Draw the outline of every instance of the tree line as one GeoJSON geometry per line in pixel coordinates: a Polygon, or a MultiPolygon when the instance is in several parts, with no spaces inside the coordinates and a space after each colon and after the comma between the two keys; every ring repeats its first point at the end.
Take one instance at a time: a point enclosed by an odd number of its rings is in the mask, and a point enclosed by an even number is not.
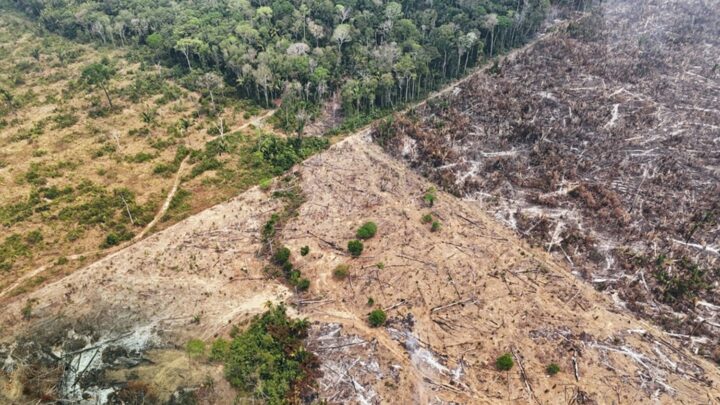
{"type": "Polygon", "coordinates": [[[227,82],[241,98],[253,99],[267,107],[281,100],[283,108],[310,109],[332,94],[340,94],[345,112],[364,113],[393,106],[415,99],[464,73],[485,57],[491,57],[528,40],[539,29],[552,5],[584,8],[593,0],[410,0],[383,2],[379,0],[245,0],[217,0],[178,2],[170,0],[4,0],[38,20],[48,29],[69,38],[98,41],[109,46],[133,46],[141,49],[150,61],[176,67],[178,74],[196,76],[195,85],[206,94],[227,82]]]}

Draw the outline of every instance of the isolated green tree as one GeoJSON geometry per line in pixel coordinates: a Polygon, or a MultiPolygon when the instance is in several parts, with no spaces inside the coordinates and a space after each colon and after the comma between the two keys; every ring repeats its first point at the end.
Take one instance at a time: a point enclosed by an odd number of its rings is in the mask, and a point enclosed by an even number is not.
{"type": "Polygon", "coordinates": [[[109,104],[110,108],[114,108],[112,102],[108,89],[109,81],[115,74],[115,70],[111,67],[107,61],[102,61],[104,62],[95,63],[88,65],[82,72],[81,77],[81,81],[87,85],[94,88],[101,88],[105,95],[109,104]]]}

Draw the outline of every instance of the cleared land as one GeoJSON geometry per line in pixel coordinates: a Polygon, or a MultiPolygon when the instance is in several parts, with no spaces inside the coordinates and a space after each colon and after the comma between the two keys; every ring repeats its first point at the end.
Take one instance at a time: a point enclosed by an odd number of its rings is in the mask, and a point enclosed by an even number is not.
{"type": "MultiPolygon", "coordinates": [[[[77,331],[76,337],[98,335],[94,343],[82,339],[74,351],[87,346],[100,353],[119,336],[143,350],[183,343],[192,336],[207,339],[224,335],[251,314],[263,310],[263,302],[287,300],[296,306],[296,314],[314,321],[308,345],[322,358],[324,375],[319,382],[320,395],[334,403],[351,402],[441,403],[452,401],[493,404],[500,400],[549,403],[581,399],[615,399],[620,403],[645,402],[649,400],[699,402],[718,400],[720,375],[714,365],[696,356],[655,327],[624,314],[610,300],[570,274],[564,266],[542,250],[531,247],[488,217],[477,205],[438,191],[435,205],[429,208],[422,198],[431,184],[383,153],[365,137],[355,135],[301,164],[284,180],[280,180],[267,192],[253,189],[236,198],[191,217],[132,246],[23,297],[8,301],[0,318],[7,343],[13,335],[23,344],[4,346],[5,355],[12,353],[18,367],[31,359],[21,355],[50,347],[74,360],[78,356],[67,348],[69,330],[77,331]],[[308,292],[292,296],[278,280],[267,276],[262,229],[272,214],[285,211],[285,200],[274,196],[292,184],[300,189],[305,200],[278,232],[278,241],[291,248],[291,260],[312,283],[308,292]],[[361,258],[352,259],[344,248],[359,226],[370,219],[378,224],[378,234],[366,241],[361,258]],[[369,328],[366,314],[375,307],[385,308],[390,317],[385,327],[369,328]],[[495,358],[507,351],[513,354],[516,366],[508,373],[494,370],[495,358]],[[443,225],[434,233],[421,219],[428,212],[443,225]],[[349,275],[343,281],[332,276],[338,264],[349,264],[349,275]],[[563,372],[551,378],[544,370],[552,362],[559,364],[563,372]],[[307,257],[298,254],[302,245],[311,248],[307,257]],[[30,302],[31,314],[22,311],[30,302]]],[[[113,387],[107,380],[81,380],[77,393],[97,393],[90,384],[113,387]]],[[[22,373],[8,375],[17,385],[22,373]]],[[[91,361],[99,370],[109,365],[91,361]]],[[[211,367],[199,359],[196,367],[211,367]]]]}
{"type": "Polygon", "coordinates": [[[625,307],[663,324],[668,330],[684,335],[688,345],[698,346],[702,354],[720,361],[720,353],[714,352],[720,332],[720,303],[716,292],[720,273],[718,247],[720,232],[720,153],[718,147],[720,128],[719,9],[711,1],[646,1],[636,2],[608,1],[591,15],[536,42],[522,53],[457,86],[452,94],[424,105],[386,125],[379,126],[374,137],[390,152],[457,195],[482,202],[488,211],[527,240],[567,262],[576,274],[614,295],[625,307]]]}

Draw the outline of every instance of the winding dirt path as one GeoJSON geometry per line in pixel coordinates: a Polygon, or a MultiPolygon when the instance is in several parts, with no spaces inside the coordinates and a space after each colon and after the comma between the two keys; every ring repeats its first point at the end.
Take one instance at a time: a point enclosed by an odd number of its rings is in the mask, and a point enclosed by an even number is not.
{"type": "MultiPolygon", "coordinates": [[[[167,195],[165,200],[159,211],[156,214],[152,221],[145,226],[142,231],[129,241],[121,244],[109,249],[88,251],[64,257],[69,261],[72,261],[98,254],[99,253],[105,253],[107,256],[133,244],[143,238],[163,217],[169,208],[171,202],[176,193],[181,181],[185,165],[190,156],[186,156],[180,164],[177,171],[171,188],[167,195]]],[[[36,268],[30,272],[25,274],[19,278],[12,284],[0,291],[0,298],[4,297],[9,293],[21,285],[26,281],[42,273],[52,266],[52,263],[48,263],[36,268]]]]}
{"type": "Polygon", "coordinates": [[[176,193],[181,181],[185,165],[190,156],[188,154],[181,162],[179,166],[171,189],[167,195],[163,204],[151,222],[147,224],[145,228],[132,239],[128,245],[141,239],[160,221],[167,211],[176,193]]]}

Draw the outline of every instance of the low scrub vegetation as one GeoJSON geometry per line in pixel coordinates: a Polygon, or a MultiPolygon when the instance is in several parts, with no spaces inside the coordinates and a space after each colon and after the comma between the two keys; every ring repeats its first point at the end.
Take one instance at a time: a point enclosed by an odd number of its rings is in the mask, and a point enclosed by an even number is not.
{"type": "Polygon", "coordinates": [[[514,367],[514,361],[510,353],[505,353],[498,357],[495,362],[495,366],[498,371],[508,371],[514,367]]]}
{"type": "Polygon", "coordinates": [[[387,315],[384,310],[380,309],[372,310],[368,316],[368,322],[371,327],[379,327],[385,324],[387,319],[387,315]]]}
{"type": "Polygon", "coordinates": [[[365,240],[374,237],[377,231],[377,225],[373,222],[366,222],[357,230],[356,234],[356,238],[365,240]]]}
{"type": "Polygon", "coordinates": [[[351,256],[354,257],[359,257],[362,253],[364,249],[364,246],[362,242],[358,240],[352,240],[348,242],[348,250],[351,256]]]}

